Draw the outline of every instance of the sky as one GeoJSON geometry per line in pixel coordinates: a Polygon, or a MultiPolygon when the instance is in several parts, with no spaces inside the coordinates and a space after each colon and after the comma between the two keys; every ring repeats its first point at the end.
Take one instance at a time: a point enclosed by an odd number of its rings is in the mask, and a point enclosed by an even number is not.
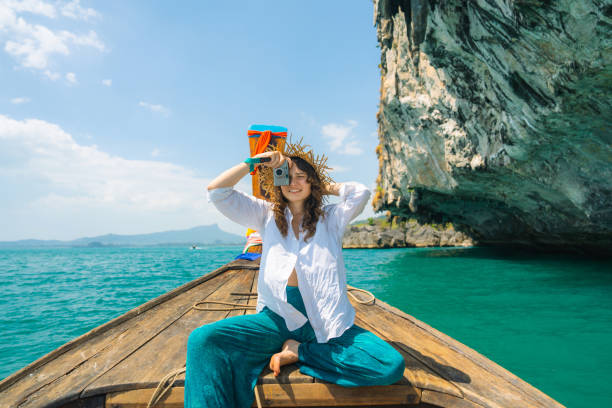
{"type": "MultiPolygon", "coordinates": [[[[378,168],[375,148],[378,142],[376,116],[379,101],[380,61],[371,0],[251,1],[229,2],[212,1],[34,0],[0,0],[0,241],[27,239],[72,239],[109,233],[138,234],[216,224],[226,231],[244,235],[244,228],[226,219],[206,199],[206,185],[221,172],[243,161],[249,154],[247,128],[254,123],[285,126],[294,138],[302,138],[318,153],[327,154],[335,182],[358,181],[374,189],[378,168]]],[[[236,187],[251,193],[250,177],[245,177],[236,187]]],[[[375,216],[370,204],[358,219],[375,216]]]]}

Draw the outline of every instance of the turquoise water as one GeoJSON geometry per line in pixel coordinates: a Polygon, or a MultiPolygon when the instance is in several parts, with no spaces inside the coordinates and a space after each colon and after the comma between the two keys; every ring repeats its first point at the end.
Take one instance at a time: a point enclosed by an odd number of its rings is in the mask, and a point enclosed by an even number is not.
{"type": "MultiPolygon", "coordinates": [[[[428,249],[344,250],[349,284],[372,291],[378,298],[410,314],[478,351],[562,403],[569,407],[612,406],[611,368],[612,359],[612,262],[588,260],[562,255],[532,255],[519,252],[474,248],[470,249],[428,249]]],[[[174,248],[85,248],[0,250],[0,379],[8,375],[66,342],[145,302],[228,262],[242,248],[234,247],[211,247],[201,250],[174,248]]]]}

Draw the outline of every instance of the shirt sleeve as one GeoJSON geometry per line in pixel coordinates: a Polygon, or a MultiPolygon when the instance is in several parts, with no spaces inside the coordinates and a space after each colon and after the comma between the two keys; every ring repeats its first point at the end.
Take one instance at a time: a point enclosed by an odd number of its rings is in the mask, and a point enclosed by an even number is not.
{"type": "Polygon", "coordinates": [[[341,185],[339,193],[341,202],[337,204],[334,213],[338,227],[342,233],[348,224],[358,216],[364,209],[371,195],[370,190],[363,184],[355,182],[346,182],[341,185]]]}
{"type": "Polygon", "coordinates": [[[208,202],[212,202],[215,207],[224,215],[231,220],[248,228],[262,232],[264,227],[266,218],[270,208],[270,204],[264,200],[255,197],[234,189],[233,187],[224,187],[211,190],[208,190],[208,202]]]}

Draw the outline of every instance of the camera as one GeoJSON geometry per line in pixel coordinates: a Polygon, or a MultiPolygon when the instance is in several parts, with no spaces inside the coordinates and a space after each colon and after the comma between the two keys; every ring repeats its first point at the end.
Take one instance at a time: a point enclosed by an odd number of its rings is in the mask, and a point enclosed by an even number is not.
{"type": "Polygon", "coordinates": [[[274,181],[274,185],[277,186],[289,185],[290,184],[289,175],[289,168],[288,163],[286,160],[280,167],[273,169],[274,181]]]}

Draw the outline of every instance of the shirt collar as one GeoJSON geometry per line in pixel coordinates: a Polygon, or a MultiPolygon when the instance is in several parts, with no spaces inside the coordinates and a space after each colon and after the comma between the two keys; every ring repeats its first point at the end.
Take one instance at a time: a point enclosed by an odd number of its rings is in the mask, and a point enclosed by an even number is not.
{"type": "MultiPolygon", "coordinates": [[[[288,227],[291,234],[293,234],[293,237],[295,237],[292,227],[291,223],[292,223],[293,216],[288,206],[285,209],[285,215],[287,219],[288,223],[288,227]]],[[[300,225],[300,230],[299,235],[300,239],[302,238],[305,233],[305,232],[304,228],[300,225]]]]}
{"type": "Polygon", "coordinates": [[[290,223],[293,217],[291,212],[288,206],[286,206],[284,212],[285,210],[285,215],[290,223]]]}

